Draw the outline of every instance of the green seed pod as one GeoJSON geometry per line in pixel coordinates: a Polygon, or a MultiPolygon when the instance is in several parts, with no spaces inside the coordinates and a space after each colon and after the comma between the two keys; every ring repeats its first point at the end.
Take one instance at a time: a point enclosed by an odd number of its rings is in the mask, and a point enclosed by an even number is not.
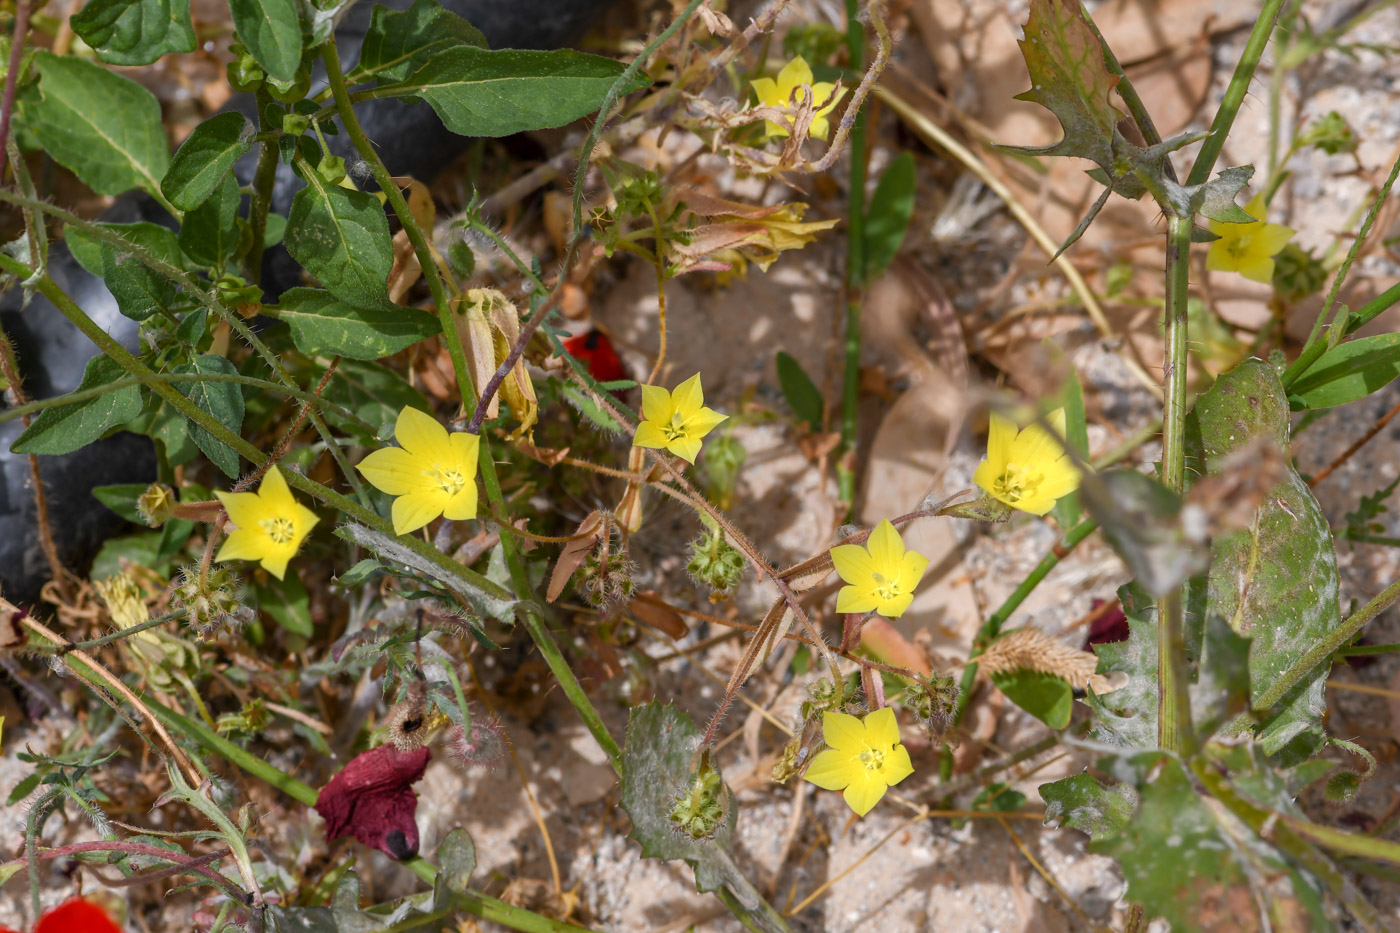
{"type": "Polygon", "coordinates": [[[331,155],[327,153],[322,158],[315,169],[320,177],[329,184],[339,184],[347,175],[345,160],[340,157],[331,155]]]}
{"type": "Polygon", "coordinates": [[[251,55],[246,53],[227,65],[227,78],[231,87],[235,92],[244,93],[252,93],[261,88],[266,78],[265,72],[251,55]]]}
{"type": "Polygon", "coordinates": [[[726,817],[729,807],[729,791],[718,772],[710,762],[708,750],[702,754],[699,767],[692,777],[686,789],[673,799],[673,805],[668,817],[676,830],[697,841],[712,838],[726,817]]]}
{"type": "Polygon", "coordinates": [[[266,80],[267,87],[272,97],[282,103],[293,104],[305,98],[310,88],[311,82],[310,70],[306,64],[302,64],[293,79],[288,82],[282,82],[269,76],[266,80]]]}
{"type": "Polygon", "coordinates": [[[284,133],[293,136],[300,136],[308,130],[310,125],[310,120],[307,115],[291,112],[284,114],[282,120],[282,129],[284,133]]]}

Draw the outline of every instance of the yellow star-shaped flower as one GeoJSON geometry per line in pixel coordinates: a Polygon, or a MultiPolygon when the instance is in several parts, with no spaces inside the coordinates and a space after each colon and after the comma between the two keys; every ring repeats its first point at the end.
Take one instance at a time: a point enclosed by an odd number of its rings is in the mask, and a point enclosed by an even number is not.
{"type": "Polygon", "coordinates": [[[1255,195],[1244,208],[1245,212],[1261,220],[1247,223],[1228,223],[1212,220],[1207,221],[1210,231],[1220,237],[1209,244],[1206,266],[1210,271],[1234,271],[1251,280],[1266,284],[1271,283],[1275,265],[1273,257],[1281,251],[1296,231],[1283,225],[1262,222],[1267,210],[1261,193],[1255,195]]]}
{"type": "MultiPolygon", "coordinates": [[[[810,92],[812,101],[819,105],[831,98],[830,102],[819,108],[815,113],[809,128],[809,137],[825,140],[829,133],[829,115],[845,94],[845,88],[841,89],[833,96],[836,84],[828,82],[814,83],[811,68],[802,56],[798,56],[783,67],[776,80],[769,78],[754,78],[751,85],[763,107],[791,108],[796,90],[796,101],[806,101],[810,92]]],[[[791,134],[789,128],[769,120],[765,122],[768,136],[787,137],[791,134]]]]}
{"type": "Polygon", "coordinates": [[[701,449],[703,437],[729,417],[704,406],[703,391],[698,373],[678,385],[674,393],[658,386],[642,385],[644,419],[639,424],[634,437],[634,446],[667,450],[693,464],[701,449]]]}
{"type": "Polygon", "coordinates": [[[890,619],[899,618],[911,604],[914,592],[929,562],[928,558],[916,552],[906,550],[901,537],[888,519],[883,519],[869,535],[867,547],[856,545],[842,545],[832,548],[830,552],[837,574],[848,584],[838,592],[837,609],[838,613],[862,613],[874,611],[890,619]]]}
{"type": "Polygon", "coordinates": [[[214,492],[225,508],[232,529],[216,556],[217,561],[242,560],[257,560],[266,571],[279,579],[283,579],[289,561],[319,519],[313,512],[295,500],[278,466],[268,469],[256,492],[214,492]]]}
{"type": "MultiPolygon", "coordinates": [[[[1018,431],[1013,421],[994,413],[991,417],[987,457],[978,466],[973,477],[976,484],[996,499],[1016,509],[1043,516],[1053,508],[1056,501],[1079,487],[1080,474],[1065,451],[1063,443],[1036,423],[1018,431]]],[[[1047,420],[1061,439],[1065,434],[1066,415],[1062,407],[1049,414],[1047,420]]]]}
{"type": "Polygon", "coordinates": [[[908,751],[900,742],[899,728],[893,709],[885,707],[868,714],[863,720],[844,713],[828,711],[823,715],[823,735],[828,748],[815,757],[804,776],[806,780],[824,789],[844,791],[844,799],[858,816],[865,816],[884,795],[889,787],[899,783],[914,772],[908,751]]]}
{"type": "Polygon", "coordinates": [[[371,453],[357,465],[357,469],[372,485],[395,498],[392,508],[392,519],[396,534],[405,534],[421,528],[440,515],[454,521],[475,518],[478,500],[476,482],[480,439],[477,435],[461,432],[449,433],[436,419],[417,409],[405,406],[396,420],[395,438],[400,446],[382,448],[371,453]]]}

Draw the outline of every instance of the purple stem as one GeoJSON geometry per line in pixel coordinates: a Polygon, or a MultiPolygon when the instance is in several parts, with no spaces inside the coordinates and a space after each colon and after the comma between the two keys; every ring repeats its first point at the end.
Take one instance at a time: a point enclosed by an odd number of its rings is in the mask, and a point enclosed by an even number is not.
{"type": "Polygon", "coordinates": [[[466,430],[470,435],[479,433],[489,405],[507,376],[519,360],[526,346],[539,326],[551,311],[557,299],[552,297],[543,303],[522,326],[520,333],[507,356],[487,383],[480,391],[480,399],[466,430]]]}

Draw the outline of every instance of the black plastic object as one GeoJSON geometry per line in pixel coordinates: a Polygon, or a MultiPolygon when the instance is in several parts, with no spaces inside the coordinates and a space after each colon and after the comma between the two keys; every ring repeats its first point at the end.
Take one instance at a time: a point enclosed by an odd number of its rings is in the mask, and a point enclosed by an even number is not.
{"type": "MultiPolygon", "coordinates": [[[[55,540],[66,567],[82,570],[103,540],[123,529],[125,522],[90,496],[93,487],[110,484],[151,482],[155,475],[155,456],[148,438],[120,432],[67,456],[39,456],[55,540]]],[[[53,305],[37,294],[24,307],[18,288],[0,297],[0,328],[14,341],[25,392],[32,399],[74,391],[95,348],[53,305]]],[[[0,425],[0,594],[17,603],[35,603],[50,572],[39,544],[28,458],[9,451],[22,426],[17,420],[0,425]]],[[[554,48],[572,43],[614,0],[443,0],[444,7],[480,28],[493,48],[554,48]]],[[[446,131],[429,106],[388,99],[368,102],[356,108],[363,126],[392,174],[431,180],[461,153],[465,140],[446,131]]],[[[120,314],[104,283],[81,268],[60,242],[50,249],[48,274],[102,327],[130,349],[136,348],[138,325],[120,314]]],[[[374,5],[407,10],[412,0],[356,3],[337,30],[337,44],[343,62],[354,63],[374,5]]],[[[168,225],[173,221],[147,195],[133,193],[122,197],[99,219],[119,223],[147,220],[168,225]]],[[[263,285],[268,302],[299,281],[300,269],[280,247],[265,255],[263,285]]],[[[285,216],[300,182],[287,166],[280,165],[271,208],[285,216]]],[[[344,134],[327,139],[333,149],[350,163],[355,155],[344,134]]],[[[228,105],[254,118],[254,103],[246,94],[228,105]]],[[[235,169],[242,184],[250,181],[254,159],[248,157],[235,169]]]]}

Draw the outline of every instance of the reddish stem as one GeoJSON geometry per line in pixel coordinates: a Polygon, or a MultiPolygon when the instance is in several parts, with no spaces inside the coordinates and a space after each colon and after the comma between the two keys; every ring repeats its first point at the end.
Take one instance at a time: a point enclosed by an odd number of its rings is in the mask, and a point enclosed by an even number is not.
{"type": "Polygon", "coordinates": [[[0,101],[0,181],[3,178],[7,155],[6,141],[8,140],[16,92],[17,78],[21,63],[25,40],[28,32],[29,4],[26,0],[17,0],[13,37],[3,95],[0,101]]]}

